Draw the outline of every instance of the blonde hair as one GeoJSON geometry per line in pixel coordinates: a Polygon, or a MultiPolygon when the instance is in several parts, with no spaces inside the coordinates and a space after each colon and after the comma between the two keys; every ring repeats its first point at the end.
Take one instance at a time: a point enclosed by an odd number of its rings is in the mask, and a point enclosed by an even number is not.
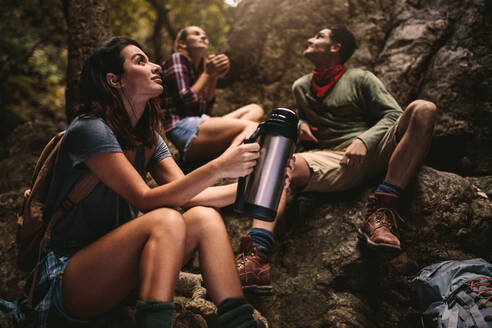
{"type": "Polygon", "coordinates": [[[183,49],[182,48],[179,44],[180,40],[181,41],[185,42],[188,35],[188,33],[187,29],[192,26],[186,26],[178,31],[176,38],[174,42],[174,51],[178,52],[183,49]]]}

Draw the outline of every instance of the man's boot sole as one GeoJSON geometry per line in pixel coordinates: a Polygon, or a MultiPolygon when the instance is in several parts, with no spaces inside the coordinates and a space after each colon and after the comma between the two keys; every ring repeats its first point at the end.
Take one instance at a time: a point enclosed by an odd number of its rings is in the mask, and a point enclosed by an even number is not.
{"type": "Polygon", "coordinates": [[[273,295],[273,291],[272,286],[252,285],[248,286],[243,286],[243,292],[246,294],[263,295],[267,296],[268,295],[273,295]]]}
{"type": "Polygon", "coordinates": [[[369,236],[366,234],[359,228],[358,232],[358,236],[361,241],[365,242],[366,245],[368,249],[379,252],[383,252],[396,255],[400,253],[402,250],[400,246],[400,245],[391,244],[383,243],[376,243],[370,240],[369,236]]]}

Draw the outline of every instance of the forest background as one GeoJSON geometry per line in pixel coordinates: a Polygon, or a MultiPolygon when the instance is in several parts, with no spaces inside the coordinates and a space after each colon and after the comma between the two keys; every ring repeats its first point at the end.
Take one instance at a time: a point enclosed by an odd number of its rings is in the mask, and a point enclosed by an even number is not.
{"type": "MultiPolygon", "coordinates": [[[[354,32],[360,46],[347,65],[373,71],[403,107],[414,99],[423,98],[435,102],[439,110],[432,146],[426,163],[434,168],[467,176],[488,176],[492,174],[491,127],[492,117],[490,83],[492,57],[488,40],[492,2],[480,0],[373,0],[369,1],[353,0],[333,1],[329,7],[319,0],[301,2],[286,0],[200,0],[189,1],[168,0],[0,0],[0,161],[12,155],[7,139],[17,126],[25,122],[40,121],[55,123],[71,120],[73,106],[77,103],[77,85],[83,62],[94,49],[112,36],[125,35],[132,37],[142,44],[153,62],[159,63],[171,53],[173,41],[178,30],[186,25],[198,25],[204,28],[211,42],[210,53],[225,52],[231,58],[231,71],[220,84],[215,112],[222,114],[250,102],[262,103],[267,114],[275,107],[293,107],[290,87],[295,80],[313,68],[301,56],[308,37],[330,22],[347,24],[354,32]]],[[[13,181],[0,181],[6,191],[18,185],[13,181]]]]}
{"type": "Polygon", "coordinates": [[[125,35],[134,38],[143,46],[153,62],[160,63],[172,52],[172,44],[178,30],[186,25],[197,25],[203,27],[207,33],[211,42],[210,52],[216,52],[224,43],[234,17],[234,10],[239,0],[196,0],[192,1],[170,0],[110,0],[106,1],[62,0],[0,0],[0,160],[8,156],[7,139],[11,132],[19,125],[27,121],[40,120],[64,121],[76,99],[77,80],[84,60],[93,49],[112,36],[125,35]]]}

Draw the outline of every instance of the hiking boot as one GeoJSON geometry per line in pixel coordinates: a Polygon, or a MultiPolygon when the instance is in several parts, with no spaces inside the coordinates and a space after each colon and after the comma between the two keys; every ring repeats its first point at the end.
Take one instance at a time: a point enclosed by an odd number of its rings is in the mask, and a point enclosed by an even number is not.
{"type": "Polygon", "coordinates": [[[368,204],[365,218],[359,230],[359,237],[366,242],[368,248],[375,250],[398,252],[401,251],[400,242],[397,236],[399,229],[397,224],[404,222],[397,210],[397,204],[398,198],[390,194],[378,193],[376,195],[371,197],[368,204]]]}
{"type": "Polygon", "coordinates": [[[236,258],[236,264],[237,268],[243,288],[243,291],[256,294],[264,294],[266,295],[271,294],[272,290],[270,274],[271,268],[266,256],[264,247],[252,244],[251,236],[247,235],[241,237],[241,245],[240,252],[236,258]]]}

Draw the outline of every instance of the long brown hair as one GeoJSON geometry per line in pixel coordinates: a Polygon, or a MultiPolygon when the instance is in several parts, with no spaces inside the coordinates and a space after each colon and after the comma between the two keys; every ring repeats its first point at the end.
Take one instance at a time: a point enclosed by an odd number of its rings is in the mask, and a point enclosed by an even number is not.
{"type": "Polygon", "coordinates": [[[124,72],[123,64],[125,58],[121,55],[121,51],[128,45],[133,45],[143,50],[141,46],[133,39],[126,37],[114,37],[102,47],[96,50],[84,64],[81,75],[80,86],[80,94],[81,104],[77,113],[80,115],[84,114],[103,118],[108,125],[114,132],[120,144],[123,149],[129,149],[134,147],[141,143],[150,148],[154,143],[155,136],[154,131],[158,130],[159,126],[159,105],[157,99],[152,99],[147,102],[145,110],[142,116],[136,126],[132,127],[130,118],[123,104],[122,96],[119,90],[113,87],[107,82],[106,75],[112,73],[121,76],[124,72]]]}

